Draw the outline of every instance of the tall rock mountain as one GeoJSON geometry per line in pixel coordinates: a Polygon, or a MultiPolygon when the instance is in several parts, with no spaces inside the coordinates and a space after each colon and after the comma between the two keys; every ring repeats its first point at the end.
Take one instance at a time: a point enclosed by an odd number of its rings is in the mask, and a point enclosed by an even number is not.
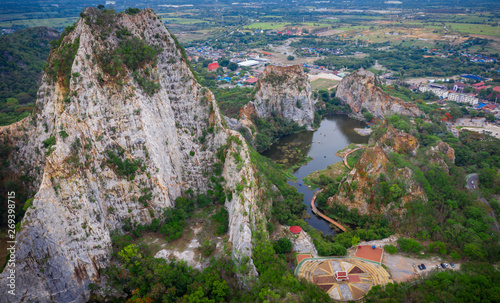
{"type": "Polygon", "coordinates": [[[314,119],[314,101],[311,87],[307,76],[299,65],[285,67],[271,66],[267,66],[256,86],[255,100],[253,104],[259,118],[270,117],[273,113],[277,113],[281,115],[289,121],[295,121],[301,126],[306,126],[311,129],[314,119]]]}
{"type": "Polygon", "coordinates": [[[406,133],[399,131],[388,124],[387,130],[375,144],[373,147],[367,148],[360,159],[354,167],[342,181],[340,185],[338,194],[329,198],[328,203],[339,203],[345,205],[349,210],[358,209],[359,214],[368,214],[372,213],[381,214],[394,211],[398,214],[402,214],[405,210],[404,205],[414,199],[422,199],[426,202],[427,198],[424,190],[416,180],[411,169],[407,167],[403,168],[394,168],[387,155],[391,152],[414,155],[418,147],[418,140],[414,137],[406,133]],[[387,194],[385,191],[389,186],[390,188],[387,194]]]}
{"type": "Polygon", "coordinates": [[[383,91],[381,88],[376,85],[376,76],[371,72],[362,69],[346,77],[342,80],[337,88],[336,97],[340,98],[343,102],[349,105],[353,113],[360,114],[363,107],[378,118],[382,118],[387,115],[397,114],[416,117],[423,115],[415,103],[406,102],[399,98],[391,96],[383,91]]]}
{"type": "MultiPolygon", "coordinates": [[[[32,115],[15,124],[0,128],[1,143],[12,147],[9,157],[10,165],[3,168],[13,176],[24,176],[31,181],[28,186],[35,193],[32,205],[26,212],[16,240],[16,296],[3,295],[6,302],[85,302],[89,297],[88,285],[99,280],[99,270],[108,265],[111,248],[110,232],[115,229],[120,230],[125,219],[144,224],[159,216],[165,207],[174,207],[174,200],[188,189],[203,192],[212,187],[211,178],[218,160],[216,153],[222,149],[227,155],[222,165],[225,190],[236,193],[225,204],[229,212],[229,236],[233,246],[233,256],[236,260],[252,256],[252,230],[262,214],[255,204],[260,192],[253,186],[241,186],[255,183],[255,171],[250,162],[248,147],[239,133],[227,129],[211,92],[197,84],[176,41],[152,10],[145,10],[133,16],[106,10],[87,8],[73,29],[50,54],[48,66],[39,89],[36,108],[32,115]]],[[[251,258],[247,266],[252,277],[257,274],[251,258]]],[[[0,292],[7,294],[7,283],[1,283],[0,292]]],[[[4,270],[0,280],[5,282],[8,273],[4,270]]]]}

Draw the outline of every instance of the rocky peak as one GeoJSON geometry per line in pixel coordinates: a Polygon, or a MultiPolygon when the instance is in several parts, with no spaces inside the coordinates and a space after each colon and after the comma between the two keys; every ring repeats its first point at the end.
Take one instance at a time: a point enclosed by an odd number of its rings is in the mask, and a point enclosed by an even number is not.
{"type": "Polygon", "coordinates": [[[314,120],[314,102],[311,87],[307,76],[299,65],[285,67],[271,66],[266,66],[261,78],[257,84],[254,105],[259,117],[269,117],[273,113],[278,113],[288,120],[297,122],[301,126],[306,126],[311,127],[314,120]]]}
{"type": "Polygon", "coordinates": [[[453,163],[455,162],[455,152],[453,148],[448,144],[442,141],[438,141],[435,147],[431,147],[432,150],[438,151],[447,157],[448,160],[453,163]]]}
{"type": "Polygon", "coordinates": [[[373,147],[368,147],[354,167],[342,181],[340,185],[338,194],[329,198],[328,203],[339,203],[347,206],[349,210],[356,209],[362,214],[376,213],[380,214],[390,211],[394,211],[398,214],[402,214],[405,210],[404,205],[413,199],[418,198],[427,200],[425,192],[418,182],[414,179],[412,170],[408,167],[402,168],[393,168],[387,154],[392,152],[410,154],[415,154],[418,147],[418,142],[416,138],[408,134],[399,131],[389,125],[386,131],[373,147]],[[391,198],[378,196],[378,191],[388,186],[390,188],[391,198]],[[367,192],[366,188],[373,189],[367,192]]]}
{"type": "MultiPolygon", "coordinates": [[[[11,166],[3,168],[11,175],[26,176],[34,181],[27,185],[35,192],[32,206],[26,212],[17,239],[17,296],[6,298],[11,302],[85,302],[89,295],[88,285],[99,278],[99,270],[108,265],[111,246],[110,231],[121,228],[125,219],[144,225],[158,217],[165,207],[174,207],[174,200],[188,189],[204,192],[214,186],[211,179],[217,159],[216,154],[223,146],[230,155],[239,154],[238,161],[228,156],[224,163],[222,176],[232,180],[223,184],[227,192],[234,192],[238,181],[255,184],[247,146],[239,133],[227,130],[212,93],[196,82],[185,60],[183,50],[152,10],[147,9],[133,16],[108,10],[87,8],[71,31],[59,40],[59,45],[51,52],[38,94],[36,108],[31,116],[15,124],[0,128],[2,143],[14,147],[9,156],[11,166]]],[[[255,203],[260,193],[253,187],[246,187],[242,193],[226,201],[230,216],[229,232],[235,260],[252,256],[251,233],[255,222],[261,215],[255,203]]],[[[250,258],[250,276],[257,273],[250,258]]],[[[5,271],[0,276],[5,281],[5,271]]],[[[0,289],[6,292],[4,283],[0,289]]]]}
{"type": "Polygon", "coordinates": [[[382,136],[377,143],[383,147],[384,151],[388,152],[392,152],[415,155],[419,145],[417,138],[409,134],[402,131],[396,130],[392,125],[387,125],[387,130],[382,136]]]}
{"type": "Polygon", "coordinates": [[[361,110],[364,108],[378,118],[382,118],[387,115],[397,114],[416,117],[424,114],[418,109],[417,104],[406,102],[399,98],[393,97],[386,93],[378,86],[379,80],[372,72],[361,69],[342,79],[342,80],[337,88],[336,97],[340,98],[343,102],[349,105],[353,113],[357,114],[361,114],[361,110]]]}

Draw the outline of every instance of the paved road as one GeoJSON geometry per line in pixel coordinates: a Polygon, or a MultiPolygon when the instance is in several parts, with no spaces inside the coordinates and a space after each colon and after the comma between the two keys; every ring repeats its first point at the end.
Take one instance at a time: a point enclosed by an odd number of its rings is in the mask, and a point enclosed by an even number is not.
{"type": "Polygon", "coordinates": [[[475,190],[475,189],[478,184],[479,179],[477,174],[470,174],[472,175],[468,175],[467,178],[466,187],[471,190],[475,190]]]}
{"type": "Polygon", "coordinates": [[[488,209],[490,209],[490,215],[494,220],[493,225],[493,229],[497,231],[500,231],[500,227],[495,214],[493,210],[487,200],[482,197],[481,197],[480,193],[476,190],[479,182],[479,179],[477,174],[472,174],[467,176],[466,183],[466,187],[470,190],[474,192],[478,195],[480,201],[487,205],[488,209]]]}

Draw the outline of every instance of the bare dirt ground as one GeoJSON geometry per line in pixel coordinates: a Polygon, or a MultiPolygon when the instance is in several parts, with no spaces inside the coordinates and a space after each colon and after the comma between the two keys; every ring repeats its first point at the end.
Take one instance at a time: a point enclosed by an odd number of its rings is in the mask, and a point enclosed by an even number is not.
{"type": "Polygon", "coordinates": [[[326,31],[318,32],[317,35],[322,37],[325,36],[329,36],[336,35],[340,33],[344,32],[344,30],[328,30],[326,31]]]}
{"type": "MultiPolygon", "coordinates": [[[[285,46],[278,46],[271,48],[271,51],[267,50],[264,51],[272,54],[273,55],[265,58],[270,60],[273,64],[285,66],[301,64],[311,64],[315,61],[323,57],[296,57],[293,53],[295,49],[287,45],[285,46]],[[287,59],[288,55],[292,55],[296,58],[294,60],[290,61],[287,59]]],[[[259,52],[263,52],[264,50],[260,49],[251,49],[254,51],[259,52]]],[[[290,42],[293,39],[289,39],[290,42]]]]}
{"type": "Polygon", "coordinates": [[[490,135],[498,139],[500,139],[500,127],[495,125],[489,124],[487,124],[483,127],[477,127],[479,128],[471,127],[463,127],[462,130],[467,130],[476,132],[481,133],[483,133],[483,131],[490,132],[492,133],[490,135]]]}
{"type": "MultiPolygon", "coordinates": [[[[425,77],[421,77],[419,78],[414,78],[404,80],[411,85],[414,85],[425,84],[429,83],[429,80],[438,80],[443,79],[443,77],[439,78],[429,77],[430,78],[425,77]]],[[[446,79],[452,79],[456,80],[459,79],[459,76],[454,76],[452,77],[446,77],[446,79]]]]}
{"type": "Polygon", "coordinates": [[[340,81],[342,80],[342,78],[333,74],[323,73],[319,73],[315,75],[309,75],[310,82],[311,81],[318,79],[327,79],[331,80],[340,81]]]}

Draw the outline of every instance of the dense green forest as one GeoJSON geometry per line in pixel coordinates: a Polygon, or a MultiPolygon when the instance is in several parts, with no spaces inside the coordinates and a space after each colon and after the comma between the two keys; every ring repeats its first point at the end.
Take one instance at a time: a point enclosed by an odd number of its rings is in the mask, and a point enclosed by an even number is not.
{"type": "Polygon", "coordinates": [[[33,108],[41,77],[41,73],[50,51],[49,41],[57,38],[59,34],[56,30],[46,27],[40,27],[36,28],[29,28],[18,31],[13,34],[0,36],[0,125],[7,125],[17,121],[27,116],[33,108]]]}
{"type": "Polygon", "coordinates": [[[500,271],[490,264],[473,262],[469,264],[462,264],[459,271],[449,271],[431,272],[429,276],[425,276],[411,282],[403,283],[389,284],[383,289],[379,286],[373,287],[365,298],[366,302],[455,302],[500,302],[500,271]]]}

